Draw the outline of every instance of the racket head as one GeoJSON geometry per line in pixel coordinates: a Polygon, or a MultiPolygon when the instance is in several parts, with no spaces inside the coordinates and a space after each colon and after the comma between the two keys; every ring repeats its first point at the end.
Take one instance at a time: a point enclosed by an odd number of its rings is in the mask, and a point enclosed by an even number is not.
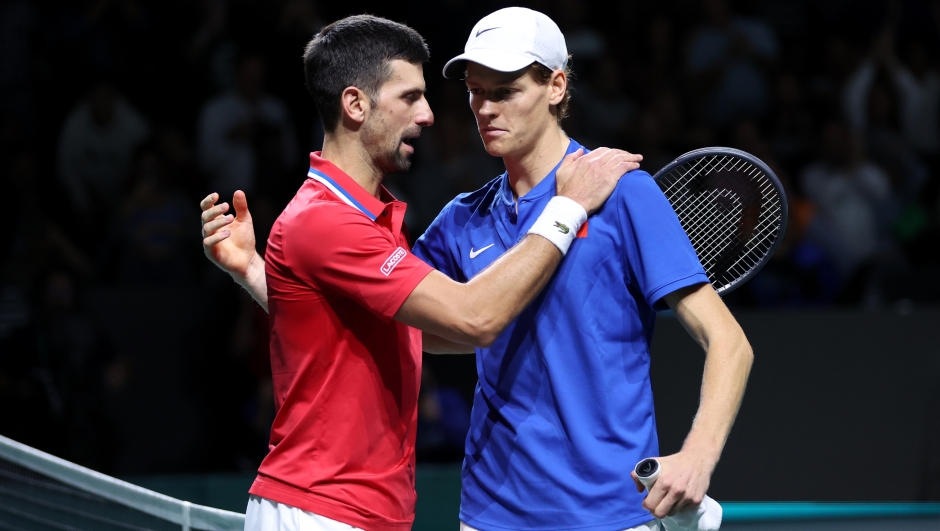
{"type": "Polygon", "coordinates": [[[685,153],[657,172],[653,177],[673,207],[701,262],[712,285],[721,296],[729,293],[751,278],[764,266],[782,242],[788,219],[788,206],[783,186],[775,174],[763,161],[744,151],[726,147],[707,147],[685,153]]]}

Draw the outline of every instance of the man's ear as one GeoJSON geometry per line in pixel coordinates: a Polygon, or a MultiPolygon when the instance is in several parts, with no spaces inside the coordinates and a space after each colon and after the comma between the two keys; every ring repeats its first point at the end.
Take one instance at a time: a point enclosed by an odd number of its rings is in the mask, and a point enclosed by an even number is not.
{"type": "Polygon", "coordinates": [[[348,121],[355,128],[362,124],[366,119],[371,108],[371,101],[364,91],[355,87],[352,86],[345,88],[341,95],[341,107],[344,121],[348,121]]]}
{"type": "Polygon", "coordinates": [[[556,105],[562,101],[567,89],[567,77],[564,71],[560,69],[554,71],[549,81],[550,89],[550,105],[556,105]]]}

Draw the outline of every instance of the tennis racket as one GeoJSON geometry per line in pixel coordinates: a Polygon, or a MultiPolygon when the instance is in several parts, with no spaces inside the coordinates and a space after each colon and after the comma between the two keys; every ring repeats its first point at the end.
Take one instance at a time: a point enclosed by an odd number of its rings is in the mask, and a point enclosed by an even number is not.
{"type": "Polygon", "coordinates": [[[766,164],[749,153],[727,147],[711,147],[691,151],[679,157],[657,172],[653,177],[673,207],[712,285],[721,296],[743,284],[764,266],[781,242],[787,225],[788,209],[785,193],[779,180],[766,164]]]}

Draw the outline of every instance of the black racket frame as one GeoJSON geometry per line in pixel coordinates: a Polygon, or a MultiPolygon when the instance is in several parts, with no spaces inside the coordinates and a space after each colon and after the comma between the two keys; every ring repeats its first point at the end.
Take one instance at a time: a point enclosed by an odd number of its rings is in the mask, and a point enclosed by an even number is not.
{"type": "Polygon", "coordinates": [[[781,221],[772,245],[751,269],[739,278],[723,286],[713,286],[719,294],[723,296],[738,288],[760,271],[774,254],[781,243],[784,237],[788,221],[788,201],[783,187],[779,179],[766,163],[755,156],[742,150],[726,147],[707,147],[690,151],[680,156],[655,173],[653,178],[658,184],[661,177],[667,175],[675,168],[692,160],[705,157],[726,156],[741,158],[763,171],[774,187],[781,198],[781,221]]]}

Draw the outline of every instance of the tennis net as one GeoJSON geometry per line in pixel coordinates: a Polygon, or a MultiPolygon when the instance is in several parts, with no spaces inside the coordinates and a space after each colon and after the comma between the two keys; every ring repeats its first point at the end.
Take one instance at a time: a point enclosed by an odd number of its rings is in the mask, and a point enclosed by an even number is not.
{"type": "Polygon", "coordinates": [[[0,435],[0,530],[8,531],[87,530],[172,530],[241,531],[244,526],[244,515],[182,501],[105,475],[34,449],[0,435]]]}

